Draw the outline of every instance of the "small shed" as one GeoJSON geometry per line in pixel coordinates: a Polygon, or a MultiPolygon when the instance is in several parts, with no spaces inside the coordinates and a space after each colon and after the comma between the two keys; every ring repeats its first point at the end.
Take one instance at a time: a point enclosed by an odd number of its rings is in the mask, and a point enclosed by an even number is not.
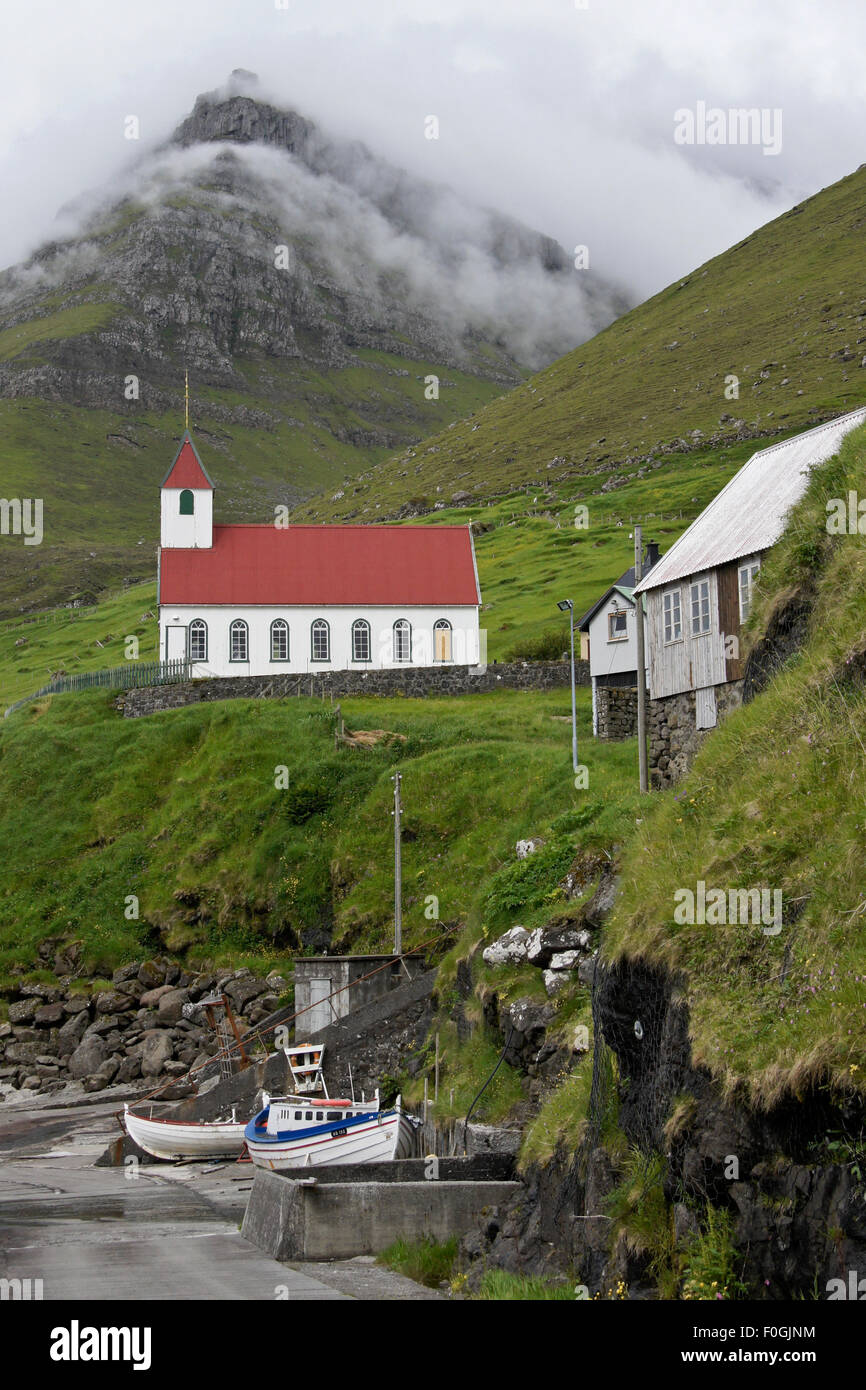
{"type": "Polygon", "coordinates": [[[395,958],[393,954],[299,957],[294,962],[295,1012],[298,1016],[295,1023],[295,1040],[314,1036],[325,1027],[418,975],[427,967],[424,957],[417,953],[395,958]]]}

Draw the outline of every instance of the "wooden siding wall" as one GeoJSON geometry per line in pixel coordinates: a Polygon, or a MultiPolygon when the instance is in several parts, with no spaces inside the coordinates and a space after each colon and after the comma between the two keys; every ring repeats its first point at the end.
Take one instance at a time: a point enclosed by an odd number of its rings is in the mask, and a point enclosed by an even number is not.
{"type": "MultiPolygon", "coordinates": [[[[739,567],[742,561],[737,560],[721,567],[717,570],[718,612],[719,630],[723,638],[733,636],[739,638],[740,627],[739,612],[739,567]]],[[[726,680],[734,680],[742,678],[742,661],[738,658],[726,658],[726,680]]]]}
{"type": "MultiPolygon", "coordinates": [[[[651,698],[656,699],[721,683],[729,679],[720,620],[717,571],[710,571],[692,576],[686,580],[650,591],[647,596],[648,606],[649,677],[651,698]],[[710,630],[706,635],[691,637],[690,583],[709,578],[710,606],[710,630]],[[682,641],[664,644],[664,595],[678,587],[680,592],[683,635],[682,641]]],[[[736,567],[733,578],[736,584],[736,567]]]]}

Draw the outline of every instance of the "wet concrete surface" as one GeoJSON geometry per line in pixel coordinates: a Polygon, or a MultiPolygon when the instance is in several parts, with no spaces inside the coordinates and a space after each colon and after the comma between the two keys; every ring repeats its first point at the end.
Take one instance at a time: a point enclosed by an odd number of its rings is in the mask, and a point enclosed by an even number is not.
{"type": "Polygon", "coordinates": [[[443,1296],[363,1259],[291,1266],[275,1261],[242,1238],[239,1230],[253,1178],[252,1164],[223,1163],[143,1165],[129,1162],[122,1168],[95,1168],[93,1163],[118,1132],[115,1100],[64,1108],[50,1099],[22,1105],[0,1105],[0,1278],[41,1279],[44,1301],[114,1300],[123,1301],[226,1299],[235,1300],[434,1300],[443,1296]]]}

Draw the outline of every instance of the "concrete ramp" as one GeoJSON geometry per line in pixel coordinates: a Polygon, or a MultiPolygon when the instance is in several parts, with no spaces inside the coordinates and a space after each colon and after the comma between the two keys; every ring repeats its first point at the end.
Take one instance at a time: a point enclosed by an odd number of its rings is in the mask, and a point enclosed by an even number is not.
{"type": "Polygon", "coordinates": [[[329,1260],[376,1254],[400,1238],[415,1242],[425,1237],[440,1242],[467,1231],[486,1210],[507,1201],[523,1184],[498,1178],[473,1179],[471,1161],[466,1162],[466,1178],[458,1177],[460,1160],[440,1161],[439,1177],[423,1177],[424,1160],[409,1161],[413,1171],[405,1175],[364,1173],[334,1179],[326,1170],[296,1170],[295,1176],[257,1169],[241,1232],[244,1237],[279,1261],[329,1260]]]}

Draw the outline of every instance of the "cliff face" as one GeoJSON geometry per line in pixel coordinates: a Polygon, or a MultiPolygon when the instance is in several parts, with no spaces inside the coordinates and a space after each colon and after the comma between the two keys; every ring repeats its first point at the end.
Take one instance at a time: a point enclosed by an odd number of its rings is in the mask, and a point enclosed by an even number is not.
{"type": "MultiPolygon", "coordinates": [[[[596,969],[593,1003],[595,1047],[592,1095],[583,1141],[576,1153],[561,1147],[549,1164],[531,1166],[525,1174],[525,1189],[505,1208],[491,1211],[462,1241],[461,1263],[474,1287],[487,1267],[560,1279],[575,1270],[591,1296],[614,1297],[618,1285],[632,1297],[673,1297],[687,1270],[695,1238],[709,1208],[728,1217],[735,1250],[735,1273],[752,1299],[827,1298],[833,1288],[849,1287],[850,1273],[866,1266],[866,1194],[856,1142],[841,1144],[838,1136],[862,1134],[863,1106],[856,1097],[832,1099],[826,1088],[807,1087],[801,1095],[760,1112],[738,1094],[727,1098],[705,1068],[694,1065],[681,982],[636,960],[596,969]],[[627,1171],[638,1219],[631,1225],[615,1200],[627,1171]],[[623,1140],[641,1158],[636,1171],[624,1159],[623,1140]],[[607,1128],[614,1113],[620,1140],[612,1144],[607,1128]]],[[[545,1055],[543,1031],[533,1039],[533,1057],[545,1055]]]]}
{"type": "MultiPolygon", "coordinates": [[[[281,398],[280,368],[302,364],[318,370],[359,365],[363,351],[456,368],[503,387],[520,381],[527,366],[535,366],[603,326],[621,304],[587,292],[557,243],[494,212],[468,206],[443,187],[419,180],[377,158],[362,144],[330,140],[308,119],[236,92],[237,82],[226,91],[200,97],[171,140],[130,175],[125,197],[98,209],[75,239],[45,245],[27,264],[0,274],[0,390],[5,398],[35,395],[106,408],[118,406],[118,380],[137,372],[152,404],[165,408],[176,395],[181,363],[194,371],[198,383],[281,398]],[[529,298],[535,288],[571,299],[572,319],[548,326],[543,303],[514,308],[515,287],[529,298]],[[271,377],[250,383],[247,362],[265,357],[271,377]]],[[[387,408],[373,424],[372,438],[382,444],[397,443],[405,429],[389,429],[387,408]]]]}

